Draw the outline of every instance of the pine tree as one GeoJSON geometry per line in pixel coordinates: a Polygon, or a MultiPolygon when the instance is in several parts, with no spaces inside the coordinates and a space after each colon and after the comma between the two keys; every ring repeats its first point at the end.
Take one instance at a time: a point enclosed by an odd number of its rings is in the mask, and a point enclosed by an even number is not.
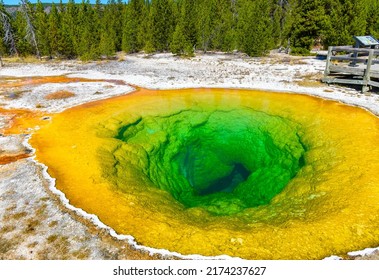
{"type": "Polygon", "coordinates": [[[66,6],[61,0],[59,6],[52,4],[50,12],[46,13],[40,0],[34,7],[26,0],[21,0],[22,12],[18,12],[11,16],[6,13],[0,0],[0,17],[1,23],[0,34],[3,40],[0,44],[0,52],[14,52],[17,48],[23,56],[39,52],[43,55],[52,55],[69,58],[96,59],[101,55],[110,56],[121,49],[127,52],[139,52],[142,48],[147,52],[170,50],[177,54],[191,54],[195,49],[228,51],[237,49],[255,56],[265,54],[271,48],[289,43],[294,53],[307,53],[314,44],[332,45],[351,45],[353,35],[370,34],[379,37],[379,0],[373,0],[252,0],[130,0],[124,4],[122,0],[110,0],[105,6],[98,0],[92,6],[88,0],[82,0],[82,4],[75,4],[74,0],[69,0],[66,6]],[[12,28],[4,30],[4,24],[12,28]]]}
{"type": "MultiPolygon", "coordinates": [[[[105,24],[105,14],[107,10],[107,5],[103,5],[100,0],[96,0],[95,6],[91,6],[92,14],[92,19],[91,26],[92,30],[91,35],[92,39],[92,45],[97,47],[99,55],[103,52],[99,49],[105,49],[99,45],[104,42],[102,40],[101,42],[103,32],[107,32],[106,28],[104,28],[105,24]]],[[[109,10],[107,13],[108,17],[110,15],[109,10]]]]}
{"type": "Polygon", "coordinates": [[[124,21],[122,41],[122,50],[130,53],[137,52],[142,49],[143,45],[143,40],[138,39],[141,32],[141,27],[142,29],[141,23],[144,18],[144,0],[130,0],[124,11],[124,21]]]}
{"type": "Polygon", "coordinates": [[[113,17],[113,27],[115,31],[116,37],[115,36],[116,41],[115,43],[116,51],[121,51],[122,47],[123,26],[123,21],[124,11],[126,8],[126,4],[123,3],[124,0],[117,0],[117,3],[115,9],[115,14],[113,17]]]}
{"type": "Polygon", "coordinates": [[[353,36],[365,34],[366,30],[367,20],[367,0],[342,0],[336,1],[326,0],[326,8],[330,19],[329,26],[325,29],[323,33],[325,38],[324,43],[326,46],[331,45],[351,45],[354,43],[353,36]]]}
{"type": "Polygon", "coordinates": [[[291,44],[291,39],[293,26],[296,21],[297,17],[297,13],[296,9],[298,0],[280,0],[279,3],[283,12],[281,18],[281,37],[280,35],[281,41],[281,46],[287,47],[289,51],[289,49],[291,44]]]}
{"type": "Polygon", "coordinates": [[[183,27],[180,23],[178,23],[173,34],[173,38],[170,45],[170,50],[173,54],[180,55],[184,53],[189,48],[188,45],[190,46],[185,37],[183,27]]]}
{"type": "Polygon", "coordinates": [[[58,12],[58,10],[55,4],[53,3],[49,14],[48,21],[49,44],[50,56],[59,56],[59,32],[60,20],[58,12]]]}
{"type": "Polygon", "coordinates": [[[78,15],[76,25],[77,23],[76,44],[76,51],[79,57],[83,60],[89,60],[98,58],[99,55],[98,50],[98,44],[94,44],[92,39],[93,27],[93,11],[89,0],[85,1],[83,0],[79,7],[78,15]]]}
{"type": "Polygon", "coordinates": [[[212,18],[213,31],[212,33],[211,48],[218,50],[228,51],[232,49],[232,42],[235,30],[234,29],[234,20],[235,16],[234,13],[239,14],[234,11],[233,1],[229,0],[212,0],[216,2],[210,5],[213,5],[214,11],[212,18]]]}
{"type": "Polygon", "coordinates": [[[367,19],[366,34],[368,34],[372,35],[377,39],[379,39],[379,12],[378,14],[379,8],[379,1],[377,0],[367,0],[366,5],[368,8],[369,6],[367,13],[367,19]]]}
{"type": "Polygon", "coordinates": [[[26,26],[27,24],[25,18],[22,13],[23,12],[17,11],[15,15],[15,17],[12,23],[12,26],[14,26],[15,32],[16,44],[16,48],[19,52],[20,55],[25,56],[29,55],[33,53],[33,47],[30,43],[26,38],[27,37],[26,30],[26,26]]]}
{"type": "Polygon", "coordinates": [[[197,22],[196,20],[197,36],[198,36],[197,40],[199,44],[199,48],[203,50],[205,54],[211,46],[211,40],[212,42],[214,28],[213,24],[213,20],[215,16],[215,0],[199,0],[197,7],[197,22]]]}
{"type": "Polygon", "coordinates": [[[114,50],[121,50],[122,40],[122,32],[123,12],[124,6],[121,0],[109,0],[107,4],[104,8],[104,18],[106,26],[105,27],[103,23],[103,27],[102,30],[106,29],[110,34],[103,34],[102,38],[106,37],[110,44],[114,45],[114,50]]]}
{"type": "Polygon", "coordinates": [[[66,58],[73,58],[76,56],[75,51],[73,38],[74,34],[75,26],[74,21],[71,14],[72,10],[72,2],[64,6],[61,1],[58,13],[58,20],[59,24],[57,32],[57,36],[56,49],[55,51],[58,56],[66,58]]]}
{"type": "Polygon", "coordinates": [[[41,54],[42,56],[46,56],[51,54],[50,46],[49,41],[48,17],[44,10],[44,6],[40,0],[38,0],[37,5],[36,3],[35,21],[35,25],[37,40],[41,54]]]}
{"type": "Polygon", "coordinates": [[[173,30],[173,25],[172,2],[169,0],[152,0],[152,2],[150,10],[149,27],[148,31],[151,38],[147,43],[150,43],[155,50],[162,51],[168,50],[172,36],[173,30]]]}
{"type": "Polygon", "coordinates": [[[58,49],[59,53],[64,57],[69,58],[73,58],[77,56],[76,47],[79,43],[77,38],[79,37],[77,34],[79,28],[77,24],[77,16],[78,10],[77,6],[73,0],[69,0],[67,4],[65,5],[65,9],[61,11],[60,16],[59,38],[58,49]]]}
{"type": "Polygon", "coordinates": [[[315,43],[317,41],[321,39],[323,35],[323,31],[329,26],[329,19],[325,12],[324,0],[298,0],[295,8],[294,9],[294,16],[293,23],[290,30],[291,48],[293,53],[305,54],[309,53],[311,48],[315,43]]]}
{"type": "Polygon", "coordinates": [[[365,35],[366,28],[367,24],[367,12],[368,10],[366,4],[366,0],[342,0],[343,5],[345,14],[345,18],[344,19],[350,31],[350,43],[351,41],[351,37],[354,36],[365,35]]]}
{"type": "Polygon", "coordinates": [[[181,5],[180,23],[182,26],[186,42],[185,43],[187,44],[186,48],[195,48],[197,41],[196,19],[195,0],[182,0],[181,5]]]}
{"type": "Polygon", "coordinates": [[[289,29],[292,25],[293,8],[297,0],[272,0],[272,7],[273,31],[273,35],[272,35],[274,42],[274,46],[287,46],[288,40],[289,29]]]}
{"type": "Polygon", "coordinates": [[[178,19],[170,46],[170,51],[175,54],[179,55],[184,54],[191,56],[193,55],[197,40],[195,21],[196,20],[195,15],[194,4],[193,0],[183,0],[180,4],[178,13],[179,19],[178,19]]]}
{"type": "Polygon", "coordinates": [[[142,18],[145,20],[142,20],[138,34],[138,42],[143,46],[143,50],[147,53],[152,53],[156,51],[156,49],[153,44],[153,22],[150,17],[151,15],[151,6],[152,6],[150,1],[146,1],[144,6],[142,18]]]}
{"type": "Polygon", "coordinates": [[[230,0],[230,6],[227,19],[227,27],[225,33],[225,37],[223,42],[222,49],[224,51],[230,51],[234,50],[238,48],[238,33],[237,29],[238,17],[238,11],[239,1],[235,0],[230,0]]]}
{"type": "Polygon", "coordinates": [[[115,54],[117,43],[117,36],[116,31],[114,27],[114,21],[113,17],[115,6],[114,8],[115,3],[111,4],[109,4],[106,6],[104,11],[104,15],[101,22],[100,29],[99,54],[108,57],[109,57],[115,54]]]}
{"type": "Polygon", "coordinates": [[[273,42],[271,37],[272,33],[272,22],[270,16],[270,6],[267,1],[263,0],[257,0],[253,2],[249,1],[244,1],[239,11],[239,35],[240,49],[244,52],[250,56],[260,56],[266,54],[268,50],[272,47],[273,42]]]}

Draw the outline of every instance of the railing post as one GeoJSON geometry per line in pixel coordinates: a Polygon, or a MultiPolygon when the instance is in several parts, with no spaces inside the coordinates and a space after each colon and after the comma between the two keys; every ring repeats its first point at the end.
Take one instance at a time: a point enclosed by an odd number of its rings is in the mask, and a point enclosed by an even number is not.
{"type": "Polygon", "coordinates": [[[370,74],[372,63],[373,56],[374,54],[374,50],[370,48],[365,73],[363,78],[364,84],[362,88],[362,91],[363,93],[368,91],[369,90],[370,78],[370,74]]]}
{"type": "Polygon", "coordinates": [[[328,52],[326,62],[326,67],[324,73],[324,78],[326,78],[330,73],[329,66],[330,68],[330,62],[332,54],[333,46],[329,46],[328,48],[328,52]]]}

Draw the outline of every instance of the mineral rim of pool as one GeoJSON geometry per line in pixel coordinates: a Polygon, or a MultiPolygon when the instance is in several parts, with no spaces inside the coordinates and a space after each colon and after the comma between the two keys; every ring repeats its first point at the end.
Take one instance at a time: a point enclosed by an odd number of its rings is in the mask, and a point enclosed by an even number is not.
{"type": "Polygon", "coordinates": [[[379,118],[363,109],[304,95],[244,90],[214,89],[196,89],[155,91],[142,89],[129,95],[90,103],[69,109],[53,117],[52,121],[33,135],[31,143],[36,149],[37,159],[48,166],[50,175],[56,179],[56,187],[66,195],[72,205],[97,215],[103,223],[111,227],[118,233],[132,235],[138,243],[148,247],[161,248],[185,254],[198,254],[206,256],[226,255],[249,259],[319,259],[332,255],[343,255],[348,252],[379,245],[379,118]]]}

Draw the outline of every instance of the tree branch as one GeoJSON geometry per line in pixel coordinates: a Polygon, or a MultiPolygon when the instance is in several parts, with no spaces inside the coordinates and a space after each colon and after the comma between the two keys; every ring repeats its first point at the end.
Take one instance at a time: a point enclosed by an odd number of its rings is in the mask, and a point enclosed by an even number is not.
{"type": "Polygon", "coordinates": [[[5,44],[9,45],[10,50],[10,54],[14,54],[18,55],[18,51],[17,50],[15,41],[15,37],[13,33],[12,27],[10,23],[10,19],[9,15],[5,12],[0,10],[0,22],[2,26],[4,31],[4,35],[3,40],[5,44]]]}

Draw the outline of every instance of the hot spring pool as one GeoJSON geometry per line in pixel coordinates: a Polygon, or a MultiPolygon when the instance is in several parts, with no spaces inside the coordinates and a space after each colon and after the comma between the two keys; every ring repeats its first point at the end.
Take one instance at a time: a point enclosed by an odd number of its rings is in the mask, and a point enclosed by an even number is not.
{"type": "Polygon", "coordinates": [[[51,123],[44,126],[32,136],[31,143],[36,149],[37,159],[46,165],[51,176],[56,178],[56,187],[66,195],[72,205],[98,216],[100,220],[120,234],[132,235],[138,243],[149,247],[166,249],[184,254],[198,254],[206,256],[228,255],[249,259],[317,259],[379,245],[379,118],[362,109],[304,95],[229,89],[188,89],[163,91],[143,90],[120,97],[90,103],[67,110],[54,116],[51,123]]]}

